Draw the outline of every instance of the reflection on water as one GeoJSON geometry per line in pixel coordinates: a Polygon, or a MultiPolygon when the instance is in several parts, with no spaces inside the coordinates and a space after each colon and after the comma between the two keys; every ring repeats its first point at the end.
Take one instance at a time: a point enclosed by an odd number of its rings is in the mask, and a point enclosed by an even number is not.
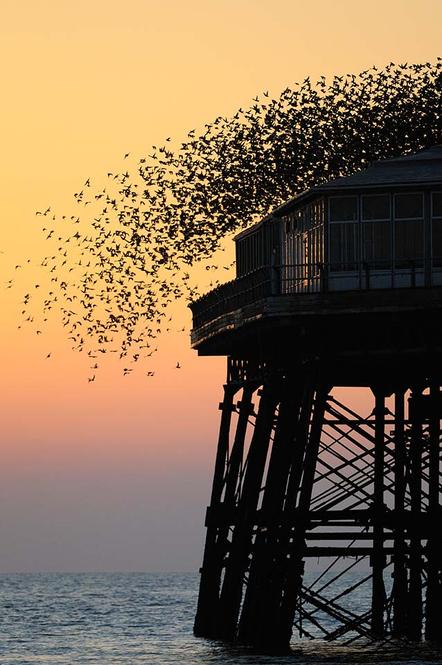
{"type": "Polygon", "coordinates": [[[313,665],[323,663],[330,665],[344,663],[348,665],[362,665],[387,663],[391,664],[398,663],[404,664],[411,663],[422,665],[426,663],[442,664],[442,655],[441,651],[424,644],[389,643],[381,646],[358,643],[358,645],[344,646],[334,643],[330,644],[320,640],[296,642],[292,643],[292,654],[285,656],[260,656],[245,648],[232,647],[219,643],[213,643],[212,649],[207,650],[208,658],[191,662],[206,662],[233,665],[237,663],[241,665],[294,665],[298,664],[313,665]]]}
{"type": "Polygon", "coordinates": [[[391,642],[379,648],[371,644],[353,644],[346,647],[318,641],[293,642],[293,652],[287,656],[258,656],[248,649],[229,646],[223,643],[193,638],[192,630],[197,590],[198,576],[193,574],[51,574],[29,575],[0,575],[0,661],[2,665],[53,665],[73,665],[85,663],[95,665],[206,665],[273,665],[333,663],[361,664],[368,663],[442,663],[442,654],[425,645],[404,645],[391,642]]]}

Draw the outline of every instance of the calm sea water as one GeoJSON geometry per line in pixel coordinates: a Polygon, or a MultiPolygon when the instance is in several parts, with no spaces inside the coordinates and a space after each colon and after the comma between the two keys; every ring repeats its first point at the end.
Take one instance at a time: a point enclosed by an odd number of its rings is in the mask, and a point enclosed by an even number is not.
{"type": "Polygon", "coordinates": [[[192,631],[197,592],[198,576],[193,574],[21,574],[0,576],[0,665],[53,664],[142,665],[265,665],[279,665],[325,663],[429,663],[442,662],[437,655],[423,647],[400,649],[390,645],[387,649],[343,647],[316,642],[293,643],[293,655],[286,657],[260,657],[243,649],[227,647],[221,643],[193,638],[192,631]]]}

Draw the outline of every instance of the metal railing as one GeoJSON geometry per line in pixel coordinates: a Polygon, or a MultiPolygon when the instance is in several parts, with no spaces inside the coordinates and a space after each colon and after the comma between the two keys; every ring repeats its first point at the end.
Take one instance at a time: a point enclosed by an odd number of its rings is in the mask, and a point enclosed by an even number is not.
{"type": "Polygon", "coordinates": [[[346,263],[332,263],[290,264],[266,266],[219,286],[191,304],[194,327],[198,327],[227,313],[272,296],[287,296],[324,293],[331,291],[346,291],[426,286],[424,274],[424,265],[422,261],[403,260],[394,264],[390,261],[375,260],[346,263]]]}
{"type": "Polygon", "coordinates": [[[266,267],[262,267],[242,277],[233,280],[219,286],[190,305],[193,315],[193,323],[194,327],[198,327],[207,321],[215,319],[225,313],[239,308],[272,295],[271,284],[271,268],[266,267]]]}

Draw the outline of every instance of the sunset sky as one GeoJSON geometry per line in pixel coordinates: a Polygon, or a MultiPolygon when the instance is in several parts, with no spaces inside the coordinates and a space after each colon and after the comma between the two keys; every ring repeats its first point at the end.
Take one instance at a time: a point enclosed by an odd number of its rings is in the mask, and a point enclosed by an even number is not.
{"type": "Polygon", "coordinates": [[[202,127],[218,115],[230,116],[266,89],[274,96],[301,79],[360,71],[391,62],[427,62],[441,55],[442,3],[438,0],[399,0],[360,2],[353,0],[125,0],[3,0],[0,24],[0,57],[2,62],[1,183],[3,224],[0,248],[2,334],[0,390],[1,398],[0,571],[66,571],[197,570],[202,554],[204,512],[208,499],[218,426],[218,404],[225,375],[225,359],[198,358],[189,343],[190,314],[184,301],[172,307],[172,331],[159,340],[158,355],[129,376],[122,375],[121,364],[112,358],[104,363],[96,380],[89,384],[90,359],[72,350],[58,319],[52,319],[43,335],[20,325],[21,299],[35,281],[46,244],[35,211],[50,207],[61,214],[72,209],[73,195],[86,179],[104,183],[106,172],[123,168],[123,155],[129,152],[133,164],[167,136],[183,141],[190,129],[202,127]],[[145,377],[152,368],[156,377],[145,377]]]}

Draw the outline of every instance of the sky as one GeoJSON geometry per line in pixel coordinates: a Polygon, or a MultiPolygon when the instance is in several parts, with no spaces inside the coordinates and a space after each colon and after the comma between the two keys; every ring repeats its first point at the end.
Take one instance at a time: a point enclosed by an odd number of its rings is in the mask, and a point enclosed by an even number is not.
{"type": "MultiPolygon", "coordinates": [[[[122,168],[124,153],[135,161],[168,136],[184,140],[188,131],[252,103],[253,97],[267,89],[272,97],[309,75],[313,79],[399,62],[432,62],[440,55],[442,8],[440,0],[399,0],[360,2],[353,0],[161,0],[3,0],[0,11],[0,58],[2,63],[1,162],[2,235],[0,240],[1,356],[0,571],[197,571],[202,555],[204,514],[209,495],[225,363],[223,358],[200,358],[189,348],[190,313],[184,301],[172,306],[172,331],[159,340],[159,351],[152,363],[125,377],[117,360],[107,360],[95,382],[88,382],[90,359],[72,350],[59,321],[51,320],[42,336],[20,325],[20,300],[35,276],[32,272],[45,253],[45,242],[34,212],[49,207],[61,214],[73,207],[73,195],[87,178],[100,183],[108,171],[122,168]],[[145,377],[148,369],[155,369],[155,377],[145,377]]],[[[363,408],[370,408],[365,395],[356,391],[351,399],[363,408]]]]}

